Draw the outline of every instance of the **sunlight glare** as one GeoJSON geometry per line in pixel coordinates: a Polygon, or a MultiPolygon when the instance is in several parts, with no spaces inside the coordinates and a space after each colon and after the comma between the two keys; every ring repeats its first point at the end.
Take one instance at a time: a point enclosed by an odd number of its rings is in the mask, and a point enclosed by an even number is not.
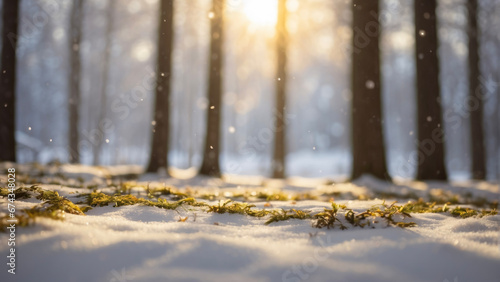
{"type": "Polygon", "coordinates": [[[275,26],[277,19],[277,0],[247,0],[243,1],[242,10],[247,19],[254,24],[260,26],[275,26]]]}

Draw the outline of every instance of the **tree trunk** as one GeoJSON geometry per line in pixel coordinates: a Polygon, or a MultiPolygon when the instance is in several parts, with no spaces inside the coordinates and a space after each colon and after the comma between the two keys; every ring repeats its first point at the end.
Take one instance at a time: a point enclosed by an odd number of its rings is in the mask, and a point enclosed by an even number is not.
{"type": "Polygon", "coordinates": [[[471,144],[472,166],[472,179],[483,180],[486,178],[486,166],[483,121],[483,111],[482,88],[479,79],[480,74],[479,63],[479,32],[477,19],[478,9],[477,0],[470,0],[466,3],[468,11],[468,44],[469,54],[468,58],[469,66],[469,100],[475,102],[473,106],[469,105],[470,109],[470,132],[471,136],[470,140],[471,144]]]}
{"type": "Polygon", "coordinates": [[[2,9],[3,13],[2,17],[3,21],[1,59],[0,86],[0,161],[5,161],[16,162],[15,126],[15,101],[16,67],[16,54],[18,34],[19,8],[19,0],[4,0],[2,9]]]}
{"type": "MultiPolygon", "coordinates": [[[[107,108],[107,95],[109,94],[107,90],[109,73],[110,69],[109,65],[110,59],[110,53],[112,41],[111,36],[112,36],[114,17],[115,4],[116,0],[109,0],[107,10],[107,26],[105,35],[106,37],[102,71],[103,69],[103,75],[101,87],[101,99],[100,112],[98,120],[96,125],[98,129],[102,128],[103,123],[106,118],[107,108]]],[[[102,132],[102,138],[99,139],[95,145],[94,151],[93,160],[94,165],[99,165],[101,161],[100,156],[102,149],[103,143],[107,136],[104,136],[104,132],[102,132]]]]}
{"type": "MultiPolygon", "coordinates": [[[[494,125],[496,129],[496,139],[494,151],[494,159],[496,167],[496,178],[497,182],[500,182],[500,122],[495,122],[494,125]]],[[[496,108],[497,112],[493,116],[497,121],[500,120],[500,88],[497,88],[497,103],[496,108]]],[[[497,72],[497,81],[500,81],[500,72],[498,69],[497,72]]],[[[499,43],[497,40],[497,44],[500,45],[499,43]]]]}
{"type": "Polygon", "coordinates": [[[436,0],[415,0],[414,6],[415,20],[416,56],[417,90],[417,113],[418,144],[417,148],[418,152],[418,157],[417,180],[447,180],[447,175],[444,158],[444,133],[442,120],[441,99],[440,97],[438,49],[436,10],[436,0]]]}
{"type": "Polygon", "coordinates": [[[160,8],[157,53],[157,78],[154,120],[155,122],[153,131],[150,161],[147,170],[149,172],[156,172],[161,168],[168,169],[169,132],[169,108],[171,71],[174,29],[173,24],[174,0],[160,0],[160,8]]]}
{"type": "Polygon", "coordinates": [[[286,125],[284,121],[286,102],[286,92],[287,76],[286,72],[287,60],[287,49],[288,35],[286,27],[287,10],[286,9],[286,0],[278,0],[278,15],[276,29],[277,53],[276,86],[275,101],[275,117],[274,130],[275,134],[272,166],[273,170],[273,178],[285,178],[285,162],[286,146],[285,141],[286,125]]]}
{"type": "Polygon", "coordinates": [[[70,50],[69,91],[69,139],[69,159],[70,163],[78,163],[80,160],[80,154],[78,146],[79,138],[79,108],[81,92],[80,91],[80,74],[81,70],[80,51],[82,16],[82,12],[83,0],[74,0],[70,20],[70,25],[69,46],[70,50]]]}
{"type": "Polygon", "coordinates": [[[221,175],[219,164],[220,140],[220,127],[221,107],[222,89],[223,67],[223,50],[224,28],[224,0],[213,0],[213,6],[209,15],[211,19],[209,62],[208,98],[209,104],[207,111],[207,118],[206,135],[202,165],[199,173],[203,175],[208,175],[218,177],[221,175]]]}
{"type": "Polygon", "coordinates": [[[381,179],[391,178],[387,172],[382,120],[382,107],[381,103],[379,41],[380,25],[378,21],[379,9],[378,0],[353,0],[352,75],[352,143],[353,165],[351,178],[355,179],[364,174],[370,174],[381,179]]]}

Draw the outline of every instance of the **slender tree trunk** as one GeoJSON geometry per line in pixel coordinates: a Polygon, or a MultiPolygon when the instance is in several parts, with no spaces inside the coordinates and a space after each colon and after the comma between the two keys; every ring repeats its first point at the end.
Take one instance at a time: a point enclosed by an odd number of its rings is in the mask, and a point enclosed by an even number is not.
{"type": "MultiPolygon", "coordinates": [[[[107,88],[108,84],[108,80],[110,69],[109,65],[110,59],[110,53],[112,41],[112,35],[114,20],[115,0],[108,0],[107,17],[107,26],[105,35],[106,37],[103,65],[103,75],[101,87],[101,99],[100,112],[99,117],[96,124],[97,128],[103,128],[102,124],[105,120],[108,107],[107,106],[107,97],[108,93],[107,88]]],[[[102,151],[102,147],[103,143],[106,138],[103,132],[102,138],[98,142],[94,151],[93,161],[94,165],[98,165],[101,162],[100,155],[102,151]]]]}
{"type": "Polygon", "coordinates": [[[482,89],[479,79],[480,74],[479,63],[479,32],[477,18],[478,11],[477,0],[470,0],[466,3],[468,11],[468,42],[469,54],[468,58],[469,66],[469,96],[470,101],[475,101],[477,107],[471,108],[470,123],[471,136],[470,140],[471,144],[472,166],[472,179],[483,180],[486,178],[486,171],[485,148],[484,141],[483,118],[483,102],[481,98],[483,93],[481,93],[482,89]]]}
{"type": "Polygon", "coordinates": [[[355,179],[364,174],[370,174],[381,179],[390,178],[387,172],[384,140],[382,122],[382,107],[381,102],[379,42],[380,25],[378,21],[379,9],[379,0],[353,0],[353,20],[352,63],[352,143],[353,165],[351,178],[355,179]]]}
{"type": "MultiPolygon", "coordinates": [[[[495,169],[492,174],[494,179],[496,178],[497,183],[500,183],[500,121],[500,105],[500,87],[497,87],[495,91],[496,95],[496,112],[492,116],[494,121],[492,126],[494,127],[493,133],[494,137],[493,160],[494,164],[493,168],[495,169]]],[[[497,48],[497,54],[499,54],[500,46],[500,38],[497,37],[495,41],[497,48]]],[[[496,68],[496,82],[500,82],[500,68],[496,68]]]]}
{"type": "Polygon", "coordinates": [[[1,59],[0,86],[0,161],[5,161],[16,162],[15,126],[15,112],[16,56],[18,33],[19,9],[19,0],[4,0],[2,9],[3,13],[2,17],[3,21],[1,59]]]}
{"type": "MultiPolygon", "coordinates": [[[[187,167],[190,168],[192,167],[192,159],[194,150],[193,146],[194,140],[193,142],[194,137],[193,122],[194,107],[196,107],[195,103],[193,103],[193,96],[196,92],[194,85],[190,83],[186,86],[188,90],[188,102],[187,106],[188,116],[187,120],[188,134],[189,141],[188,142],[188,160],[187,167]]],[[[190,62],[190,66],[194,66],[198,63],[196,52],[189,57],[193,59],[190,62]]],[[[195,42],[195,46],[199,46],[196,44],[195,42]]]]}
{"type": "Polygon", "coordinates": [[[417,180],[447,180],[447,175],[444,157],[444,137],[439,80],[438,42],[437,35],[436,0],[415,0],[414,6],[415,18],[416,60],[417,86],[417,108],[418,116],[417,120],[418,138],[418,155],[417,180]]]}
{"type": "Polygon", "coordinates": [[[147,170],[149,172],[156,172],[161,168],[168,169],[169,132],[170,96],[171,71],[174,29],[173,25],[174,7],[174,0],[161,0],[160,3],[159,27],[157,51],[157,78],[155,107],[154,118],[155,123],[153,131],[150,161],[147,170]]]}
{"type": "MultiPolygon", "coordinates": [[[[494,158],[496,167],[496,177],[497,183],[500,182],[500,122],[496,122],[494,125],[496,128],[496,140],[495,145],[496,145],[493,151],[496,156],[496,158],[494,158]]],[[[496,107],[497,111],[495,116],[495,114],[493,115],[496,120],[500,120],[500,88],[497,88],[497,103],[496,107]]],[[[500,81],[500,72],[497,68],[497,81],[500,81]]]]}
{"type": "Polygon", "coordinates": [[[285,162],[286,146],[285,141],[286,125],[284,121],[286,102],[286,93],[287,75],[286,71],[287,61],[287,55],[288,35],[286,25],[287,12],[286,7],[286,0],[278,0],[278,15],[276,29],[277,55],[277,62],[275,92],[275,126],[274,130],[275,132],[273,156],[272,166],[273,170],[273,178],[285,178],[285,162]]]}
{"type": "MultiPolygon", "coordinates": [[[[192,86],[188,86],[188,101],[187,108],[188,114],[187,121],[188,139],[187,158],[188,156],[187,164],[187,168],[188,168],[192,167],[193,145],[193,138],[194,140],[193,133],[193,98],[192,96],[194,92],[192,88],[194,88],[192,86]]],[[[193,63],[192,66],[197,64],[193,63]]]]}
{"type": "Polygon", "coordinates": [[[81,97],[80,88],[80,75],[81,69],[80,52],[81,32],[82,28],[83,0],[75,0],[71,11],[69,43],[70,53],[69,100],[69,159],[70,163],[76,163],[80,162],[80,154],[78,146],[79,138],[79,106],[81,97]]]}
{"type": "Polygon", "coordinates": [[[199,173],[203,175],[208,175],[218,177],[221,175],[219,164],[220,142],[220,130],[222,87],[223,71],[223,51],[224,29],[224,10],[225,0],[213,0],[213,5],[210,14],[211,20],[209,62],[209,69],[208,73],[209,77],[208,94],[209,107],[207,110],[207,118],[206,135],[202,165],[199,173]]]}

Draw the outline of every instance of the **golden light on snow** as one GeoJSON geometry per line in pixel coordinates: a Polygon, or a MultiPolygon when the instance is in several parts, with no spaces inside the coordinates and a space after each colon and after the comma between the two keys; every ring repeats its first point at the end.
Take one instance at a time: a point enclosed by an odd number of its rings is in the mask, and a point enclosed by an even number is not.
{"type": "Polygon", "coordinates": [[[270,0],[247,0],[242,3],[242,11],[246,18],[252,23],[259,26],[272,27],[276,24],[277,18],[277,0],[272,1],[270,0]]]}

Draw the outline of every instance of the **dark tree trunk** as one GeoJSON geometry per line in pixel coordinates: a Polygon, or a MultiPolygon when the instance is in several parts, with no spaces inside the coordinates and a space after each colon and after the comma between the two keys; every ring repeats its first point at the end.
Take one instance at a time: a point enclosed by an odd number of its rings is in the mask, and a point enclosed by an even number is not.
{"type": "MultiPolygon", "coordinates": [[[[103,68],[102,66],[103,75],[100,96],[101,94],[100,112],[99,117],[97,121],[96,128],[102,128],[103,123],[105,120],[108,107],[107,106],[107,95],[110,95],[107,91],[109,72],[110,53],[112,40],[111,36],[113,31],[114,21],[115,0],[108,0],[107,15],[107,26],[105,35],[106,37],[103,62],[103,68]]],[[[100,156],[102,149],[103,144],[106,137],[102,131],[102,138],[99,139],[95,145],[94,151],[93,160],[94,165],[100,165],[100,156]]]]}
{"type": "Polygon", "coordinates": [[[69,135],[69,159],[70,163],[78,163],[80,160],[80,154],[78,146],[79,138],[79,106],[81,97],[80,88],[80,73],[81,71],[80,50],[82,18],[82,12],[83,0],[74,0],[70,20],[69,46],[70,50],[69,93],[69,131],[68,129],[69,135]]]}
{"type": "Polygon", "coordinates": [[[220,177],[221,174],[219,165],[220,139],[221,98],[222,94],[223,58],[224,20],[224,0],[213,0],[213,5],[210,16],[211,20],[209,62],[208,98],[209,104],[207,111],[207,115],[206,136],[204,148],[204,152],[202,164],[200,170],[200,174],[220,177]]]}
{"type": "Polygon", "coordinates": [[[418,155],[417,180],[447,180],[447,175],[444,158],[444,132],[443,127],[439,80],[438,44],[437,33],[436,6],[436,0],[415,0],[414,4],[415,20],[416,56],[417,90],[417,109],[418,115],[417,119],[418,137],[418,155]]]}
{"type": "Polygon", "coordinates": [[[275,96],[275,120],[274,127],[275,134],[272,166],[273,170],[273,178],[285,178],[285,162],[286,146],[285,141],[286,125],[284,121],[286,102],[286,92],[287,76],[286,72],[287,60],[287,47],[288,35],[286,27],[287,10],[286,9],[286,0],[278,0],[278,15],[276,28],[277,52],[277,62],[275,90],[276,91],[275,96]]]}
{"type": "Polygon", "coordinates": [[[353,0],[353,16],[352,69],[352,142],[353,165],[351,178],[355,179],[364,174],[370,174],[381,179],[390,178],[387,172],[383,130],[380,79],[379,39],[380,25],[378,21],[379,7],[378,0],[353,0]]]}
{"type": "Polygon", "coordinates": [[[0,86],[0,161],[5,161],[16,162],[15,126],[15,95],[16,73],[16,55],[18,31],[19,9],[19,0],[4,0],[2,9],[3,13],[2,17],[3,21],[1,59],[0,86]]]}
{"type": "Polygon", "coordinates": [[[156,172],[161,168],[168,169],[169,132],[169,120],[171,69],[174,29],[173,24],[174,0],[161,0],[160,3],[159,27],[157,51],[157,75],[156,96],[154,118],[155,123],[154,126],[152,140],[152,146],[149,164],[147,170],[149,172],[156,172]]]}
{"type": "Polygon", "coordinates": [[[486,178],[486,165],[484,140],[483,121],[483,111],[482,88],[479,79],[480,74],[479,65],[479,32],[477,18],[478,11],[477,0],[470,0],[466,3],[468,11],[468,42],[469,54],[468,58],[469,66],[469,101],[475,102],[473,104],[469,104],[470,110],[471,151],[472,159],[472,179],[483,180],[486,178]]]}

